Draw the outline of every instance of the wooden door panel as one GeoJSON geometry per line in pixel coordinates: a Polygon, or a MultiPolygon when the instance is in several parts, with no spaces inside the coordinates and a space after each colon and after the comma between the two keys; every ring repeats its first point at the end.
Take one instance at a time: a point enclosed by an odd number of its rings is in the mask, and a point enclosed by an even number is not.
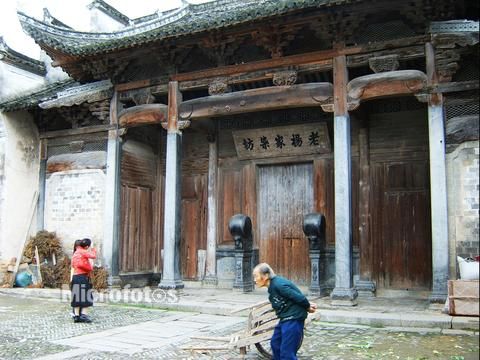
{"type": "Polygon", "coordinates": [[[257,215],[259,231],[259,251],[260,261],[269,263],[277,273],[287,277],[300,284],[308,284],[310,269],[308,250],[308,241],[303,233],[303,219],[304,215],[313,211],[313,188],[312,167],[311,163],[294,165],[265,166],[259,168],[258,186],[259,196],[259,211],[257,215]]]}
{"type": "Polygon", "coordinates": [[[199,213],[200,209],[198,200],[184,200],[182,203],[182,230],[181,241],[182,277],[185,279],[195,279],[197,274],[197,245],[199,241],[199,225],[200,220],[199,213]]]}
{"type": "Polygon", "coordinates": [[[379,287],[395,289],[429,289],[431,284],[431,247],[430,214],[428,183],[428,164],[425,160],[416,162],[378,163],[372,165],[372,228],[373,262],[374,272],[379,287]]]}
{"type": "Polygon", "coordinates": [[[184,176],[182,180],[182,208],[181,239],[180,247],[181,255],[181,270],[183,279],[193,280],[197,280],[197,274],[199,273],[198,264],[198,250],[206,248],[206,175],[202,174],[196,174],[198,175],[184,176]]]}
{"type": "Polygon", "coordinates": [[[136,272],[153,270],[154,266],[154,253],[156,246],[153,237],[153,220],[152,218],[154,198],[151,188],[133,187],[123,184],[121,191],[121,236],[119,250],[120,268],[120,272],[136,272]]]}

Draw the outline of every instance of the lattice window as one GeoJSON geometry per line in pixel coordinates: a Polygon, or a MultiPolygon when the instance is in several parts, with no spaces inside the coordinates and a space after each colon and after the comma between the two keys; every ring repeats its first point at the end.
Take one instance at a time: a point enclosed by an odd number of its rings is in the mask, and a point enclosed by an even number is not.
{"type": "MultiPolygon", "coordinates": [[[[75,147],[70,144],[63,145],[58,145],[48,146],[47,156],[50,157],[55,155],[75,153],[79,152],[75,147]]],[[[81,148],[81,152],[98,151],[107,151],[107,141],[93,141],[91,142],[85,142],[81,148]]]]}
{"type": "Polygon", "coordinates": [[[445,110],[446,120],[451,119],[455,117],[466,116],[479,115],[479,96],[477,91],[463,91],[465,92],[450,93],[445,96],[445,110]]]}
{"type": "Polygon", "coordinates": [[[400,20],[395,20],[381,23],[373,23],[366,26],[364,31],[359,34],[356,38],[357,43],[361,43],[378,42],[385,41],[407,37],[414,36],[415,32],[402,21],[400,20]]]}

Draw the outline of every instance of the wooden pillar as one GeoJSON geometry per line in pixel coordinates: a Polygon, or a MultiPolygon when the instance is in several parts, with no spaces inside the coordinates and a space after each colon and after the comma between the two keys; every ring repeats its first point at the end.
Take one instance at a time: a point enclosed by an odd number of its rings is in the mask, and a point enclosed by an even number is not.
{"type": "MultiPolygon", "coordinates": [[[[448,292],[448,267],[449,263],[448,250],[448,223],[446,178],[444,121],[443,98],[442,93],[434,93],[429,96],[428,109],[429,145],[430,169],[431,220],[432,238],[432,292],[429,299],[433,302],[439,302],[443,303],[446,299],[448,292]]],[[[435,55],[432,43],[427,43],[425,47],[428,85],[434,85],[438,84],[435,66],[435,55]]]]}
{"type": "Polygon", "coordinates": [[[356,282],[355,286],[360,296],[370,296],[374,295],[376,288],[375,284],[372,280],[372,261],[373,245],[370,238],[370,175],[368,127],[368,123],[367,119],[361,119],[358,139],[359,147],[359,166],[360,174],[358,187],[359,199],[359,228],[360,274],[360,279],[356,282]]]}
{"type": "MultiPolygon", "coordinates": [[[[119,231],[120,197],[120,166],[121,154],[120,138],[118,134],[118,129],[108,131],[107,156],[106,179],[105,202],[104,236],[103,243],[103,254],[105,265],[109,273],[108,284],[111,286],[120,285],[120,280],[118,276],[119,272],[119,231]]],[[[117,93],[115,92],[110,105],[110,120],[111,124],[117,124],[117,93]]]]}
{"type": "Polygon", "coordinates": [[[352,227],[351,184],[351,141],[350,118],[347,108],[347,89],[348,75],[346,63],[346,57],[342,55],[333,59],[334,93],[334,163],[335,193],[335,287],[331,294],[332,304],[337,305],[356,305],[357,292],[353,287],[353,265],[352,227]]]}
{"type": "Polygon", "coordinates": [[[209,156],[208,179],[208,201],[207,238],[206,263],[206,273],[204,283],[208,285],[218,285],[218,280],[216,270],[216,255],[217,233],[217,201],[218,193],[217,189],[218,165],[218,147],[217,134],[213,133],[208,135],[209,147],[209,156]]]}
{"type": "Polygon", "coordinates": [[[182,101],[182,96],[178,89],[178,82],[169,82],[168,93],[168,118],[166,126],[167,134],[166,166],[165,183],[164,226],[164,244],[163,267],[162,279],[159,285],[160,288],[177,289],[184,287],[181,276],[180,269],[181,205],[181,160],[182,134],[180,130],[178,118],[178,107],[182,101]]]}

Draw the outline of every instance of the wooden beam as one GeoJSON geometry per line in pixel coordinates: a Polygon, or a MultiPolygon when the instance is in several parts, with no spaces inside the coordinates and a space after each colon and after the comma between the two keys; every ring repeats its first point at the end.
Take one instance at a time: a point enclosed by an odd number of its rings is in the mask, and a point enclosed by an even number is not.
{"type": "Polygon", "coordinates": [[[414,94],[424,89],[425,89],[427,81],[426,75],[422,72],[417,70],[400,70],[363,76],[356,78],[349,82],[347,88],[349,100],[360,101],[394,95],[414,94]]]}
{"type": "Polygon", "coordinates": [[[440,83],[429,87],[430,92],[435,92],[448,93],[466,91],[479,89],[479,81],[477,80],[474,80],[470,81],[455,82],[445,83],[440,83]]]}
{"type": "Polygon", "coordinates": [[[166,121],[167,117],[167,106],[163,104],[144,104],[125,109],[120,112],[118,116],[119,127],[125,128],[143,125],[156,124],[160,124],[166,121]]]}
{"type": "Polygon", "coordinates": [[[87,134],[92,133],[104,132],[115,129],[115,125],[109,125],[100,125],[81,128],[72,129],[64,130],[50,131],[44,132],[39,134],[40,139],[48,139],[62,137],[70,136],[87,134]]]}
{"type": "Polygon", "coordinates": [[[180,105],[180,109],[179,113],[181,119],[189,119],[222,116],[243,113],[301,107],[316,106],[332,97],[333,93],[333,87],[331,83],[311,83],[288,86],[280,86],[261,88],[205,97],[186,101],[180,105]]]}
{"type": "Polygon", "coordinates": [[[287,56],[282,58],[263,60],[244,64],[230,65],[211,69],[192,72],[172,75],[171,79],[179,82],[196,80],[204,78],[219,77],[252,72],[271,68],[309,64],[324,63],[329,61],[333,58],[339,56],[366,53],[392,48],[396,48],[425,43],[427,36],[417,36],[398,40],[381,42],[359,46],[346,47],[339,49],[333,49],[325,50],[303,54],[287,56]]]}

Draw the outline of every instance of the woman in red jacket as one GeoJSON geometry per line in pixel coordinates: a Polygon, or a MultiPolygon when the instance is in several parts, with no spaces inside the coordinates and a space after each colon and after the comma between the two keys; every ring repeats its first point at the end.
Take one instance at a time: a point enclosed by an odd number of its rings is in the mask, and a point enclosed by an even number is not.
{"type": "Polygon", "coordinates": [[[78,240],[76,241],[72,260],[73,275],[71,284],[72,298],[71,305],[74,311],[74,322],[86,322],[90,323],[91,321],[87,314],[87,308],[93,305],[93,300],[92,287],[90,279],[90,274],[93,269],[90,259],[96,259],[96,248],[89,249],[91,245],[91,239],[83,239],[78,242],[78,240]]]}

